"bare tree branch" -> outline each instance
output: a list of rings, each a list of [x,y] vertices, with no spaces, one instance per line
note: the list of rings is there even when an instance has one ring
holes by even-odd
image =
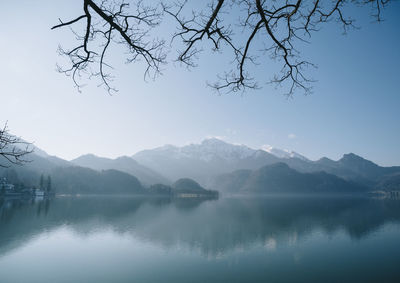
[[[171,43],[178,41],[179,48],[176,60],[189,67],[195,67],[206,42],[211,43],[212,50],[218,52],[222,51],[232,55],[234,64],[210,86],[219,92],[235,92],[258,88],[257,80],[269,74],[250,74],[250,65],[267,65],[267,61],[271,59],[280,65],[277,70],[270,69],[270,78],[264,78],[265,81],[285,88],[285,93],[290,96],[299,90],[306,94],[311,92],[313,80],[307,76],[307,68],[316,66],[303,58],[298,50],[300,43],[308,43],[313,34],[319,30],[321,25],[333,21],[339,22],[344,32],[354,27],[354,20],[346,15],[346,8],[351,5],[371,5],[372,15],[377,21],[382,21],[382,11],[391,0],[334,0],[330,1],[312,0],[308,1],[302,0],[208,0],[204,9],[199,8],[200,2],[192,1],[194,8],[190,8],[190,1],[178,2],[163,0],[161,5],[146,6],[140,1],[134,4],[135,10],[128,10],[130,4],[113,0],[103,0],[97,4],[92,0],[83,0],[83,14],[67,22],[60,21],[53,29],[70,26],[86,19],[85,30],[75,34],[79,44],[70,50],[60,49],[60,53],[70,59],[71,67],[58,70],[72,76],[76,86],[80,87],[78,80],[84,72],[91,77],[99,77],[102,83],[109,92],[116,90],[109,84],[112,79],[108,71],[111,67],[106,61],[106,52],[112,43],[123,44],[128,50],[128,62],[136,62],[141,59],[146,63],[145,77],[160,74],[160,65],[166,62],[166,54],[163,40],[151,39],[150,31],[161,23],[164,14],[176,22],[176,30],[171,36]],[[261,51],[256,46],[265,46]]]
[[[83,19],[86,19],[86,26],[82,36],[75,32],[76,37],[80,44],[69,50],[65,50],[59,47],[59,53],[69,58],[71,63],[70,67],[66,68],[59,67],[58,70],[66,75],[71,76],[75,84],[79,90],[82,85],[79,81],[80,77],[85,74],[90,77],[99,77],[101,83],[110,94],[117,90],[110,85],[112,78],[106,70],[112,67],[106,63],[106,52],[109,48],[111,43],[122,44],[127,48],[128,52],[127,63],[136,62],[142,60],[146,63],[145,77],[155,77],[161,72],[160,67],[165,62],[166,54],[163,49],[165,41],[156,39],[149,39],[149,33],[151,29],[158,25],[161,19],[161,11],[156,7],[147,6],[141,1],[137,2],[135,11],[129,11],[129,4],[124,2],[110,1],[103,0],[99,5],[91,0],[83,0],[83,10],[84,14],[71,21],[65,22],[59,21],[62,23],[51,28],[55,29],[72,25]]]
[[[26,162],[30,161],[24,158],[29,154],[33,152],[33,148],[32,148],[30,143],[24,141],[18,137],[9,134],[7,124],[7,122],[4,127],[0,129],[0,167],[8,167],[13,164],[20,165]]]
[[[258,65],[261,61],[256,58],[262,58],[266,55],[281,64],[281,69],[275,72],[273,78],[266,81],[286,88],[286,95],[292,95],[299,88],[306,94],[311,92],[313,80],[306,75],[307,67],[316,67],[313,63],[301,58],[300,54],[296,48],[299,42],[307,42],[313,32],[318,31],[321,24],[334,20],[340,23],[345,32],[348,28],[353,27],[353,20],[345,16],[344,6],[354,3],[360,5],[371,4],[377,20],[381,20],[381,10],[390,0],[383,1],[379,0],[349,1],[341,0],[329,1],[318,1],[293,0],[277,1],[255,0],[218,0],[216,5],[211,0],[206,11],[193,10],[189,19],[183,16],[188,1],[169,6],[164,5],[164,10],[177,21],[177,31],[172,37],[180,37],[186,48],[178,54],[178,60],[190,66],[195,66],[194,60],[202,50],[199,46],[202,40],[211,40],[215,51],[222,49],[221,42],[233,52],[236,66],[218,77],[218,81],[210,86],[218,91],[233,92],[257,88],[256,79],[247,72],[249,63]],[[241,20],[236,20],[236,30],[241,30],[241,35],[235,35],[231,26],[222,23],[232,21],[228,11],[234,11],[240,15]],[[263,50],[256,52],[251,46],[256,37],[266,46]],[[262,64],[266,65],[266,60],[261,60]]]

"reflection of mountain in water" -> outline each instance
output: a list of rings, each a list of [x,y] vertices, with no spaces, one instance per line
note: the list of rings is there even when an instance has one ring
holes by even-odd
[[[364,198],[321,198],[315,197],[301,198],[297,197],[239,198],[229,198],[216,201],[186,200],[172,200],[165,198],[155,198],[86,197],[82,198],[61,198],[50,201],[36,202],[0,201],[0,255],[23,244],[31,238],[47,231],[67,226],[83,236],[102,230],[111,230],[117,233],[123,233],[164,246],[186,245],[191,248],[200,249],[205,255],[216,255],[240,248],[250,247],[255,244],[259,245],[274,246],[284,242],[299,240],[313,231],[322,230],[330,234],[342,229],[354,239],[359,239],[376,230],[385,223],[400,221],[400,202],[393,200],[380,200]]]

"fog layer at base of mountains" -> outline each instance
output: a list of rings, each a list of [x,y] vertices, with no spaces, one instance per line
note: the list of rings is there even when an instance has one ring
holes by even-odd
[[[316,161],[312,161],[297,153],[270,148],[256,150],[243,145],[234,145],[214,138],[205,140],[200,144],[193,144],[181,147],[169,145],[139,152],[130,157],[125,156],[114,159],[100,157],[90,154],[84,155],[70,161],[49,155],[39,148],[28,157],[32,161],[22,166],[12,166],[8,168],[0,168],[0,177],[6,177],[10,183],[36,186],[41,175],[50,175],[57,193],[78,194],[123,194],[128,193],[141,194],[152,193],[163,194],[169,192],[182,193],[211,192],[204,189],[213,190],[225,193],[356,193],[374,191],[387,191],[400,190],[400,166],[383,167],[352,153],[346,154],[340,159],[336,161],[324,157]]]

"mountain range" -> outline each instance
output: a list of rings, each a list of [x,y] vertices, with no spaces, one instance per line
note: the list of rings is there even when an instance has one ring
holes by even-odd
[[[145,185],[151,185],[156,183],[169,184],[172,182],[155,171],[140,164],[134,159],[126,156],[119,157],[115,159],[111,159],[107,158],[99,157],[92,154],[87,154],[79,157],[71,161],[71,163],[78,166],[90,168],[98,171],[112,169],[124,172],[132,175],[136,177]]]
[[[272,164],[280,161],[280,158],[266,151],[252,149],[244,145],[238,145],[230,144],[215,138],[205,140],[199,144],[191,144],[186,146],[180,147],[168,145],[150,150],[140,151],[131,157],[145,166],[153,169],[169,179],[174,180],[183,177],[191,178],[206,186],[210,180],[217,175],[234,171],[240,169],[257,169],[267,164]]]
[[[289,167],[287,164],[281,162],[270,165],[266,165],[256,170],[240,170],[225,174],[220,175],[214,179],[214,187],[217,187],[221,192],[228,193],[276,193],[274,194],[289,193],[295,194],[302,193],[355,193],[368,191],[368,187],[354,182],[345,180],[332,174],[327,173],[323,171],[310,173],[302,173]]]
[[[280,162],[287,164],[291,168],[303,173],[310,173],[324,171],[349,181],[356,182],[371,188],[377,185],[385,175],[385,178],[400,171],[400,166],[386,167],[382,167],[353,153],[346,154],[340,159],[336,161],[324,157],[316,161],[312,161],[297,153],[270,148],[266,149],[252,149],[244,145],[236,145],[230,144],[218,139],[213,138],[205,140],[200,144],[196,144],[180,147],[170,145],[150,150],[146,150],[139,152],[132,157],[140,163],[148,167],[153,169],[169,179],[176,179],[182,177],[189,177],[208,187],[213,184],[213,180],[219,175],[233,172],[233,171],[245,169],[250,170],[256,170],[266,165],[271,165]],[[282,152],[288,153],[284,156]]]
[[[192,144],[180,147],[168,145],[153,149],[141,151],[130,157],[124,156],[114,159],[99,157],[92,154],[84,155],[70,161],[64,160],[55,156],[51,156],[41,149],[36,149],[30,156],[31,161],[23,166],[12,166],[8,168],[0,168],[0,177],[4,176],[12,182],[36,185],[41,174],[51,175],[55,186],[61,188],[59,192],[72,193],[110,193],[114,192],[123,193],[129,192],[139,193],[156,184],[171,185],[177,180],[183,178],[191,178],[205,188],[228,192],[355,192],[377,190],[400,190],[400,166],[383,167],[352,153],[346,154],[340,159],[336,161],[325,157],[313,162],[300,154],[265,146],[261,149],[253,149],[247,146],[231,144],[218,139],[213,138],[205,140],[199,144]],[[155,190],[162,188],[155,186]]]

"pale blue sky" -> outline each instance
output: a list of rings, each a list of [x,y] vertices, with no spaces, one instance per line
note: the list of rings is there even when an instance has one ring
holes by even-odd
[[[119,63],[122,57],[116,50],[112,57],[116,78],[115,85],[120,89],[116,95],[110,96],[94,83],[89,84],[81,94],[77,92],[70,79],[56,72],[55,64],[62,61],[55,52],[59,43],[70,43],[71,35],[67,30],[50,31],[50,27],[57,22],[58,17],[68,19],[79,13],[81,0],[37,1],[2,1],[0,7],[2,14],[0,21],[2,43],[0,47],[0,59],[3,66],[0,70],[2,110],[0,114],[0,124],[7,120],[11,131],[50,153],[69,160],[85,153],[94,153],[101,156],[113,157],[133,154],[140,150],[168,144],[181,145],[199,141],[210,136],[219,136],[229,142],[242,143],[258,149],[265,143],[280,148],[294,150],[312,159],[317,159],[323,156],[338,159],[343,153],[353,152],[384,165],[400,165],[400,95],[398,86],[400,57],[399,49],[400,37],[400,2],[394,3],[384,11],[385,23],[371,23],[367,9],[356,10],[360,30],[350,31],[348,35],[342,36],[340,27],[333,23],[314,35],[311,44],[303,48],[303,55],[320,67],[312,75],[318,81],[314,86],[314,93],[308,96],[298,95],[288,99],[279,94],[283,91],[267,86],[260,90],[248,92],[243,95],[216,95],[206,85],[207,80],[212,81],[217,71],[228,59],[223,54],[204,55],[199,62],[199,67],[191,71],[174,64],[165,67],[164,75],[153,82],[143,82],[143,70],[140,65],[126,65]],[[272,77],[274,65],[267,61],[265,65],[257,70],[260,76]]]

